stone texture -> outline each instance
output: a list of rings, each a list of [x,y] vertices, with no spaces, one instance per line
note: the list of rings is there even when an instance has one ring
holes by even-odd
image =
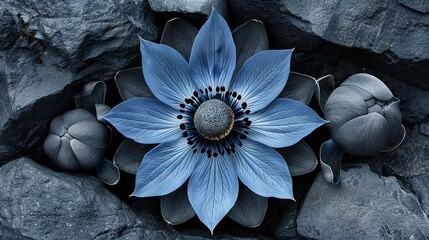
[[[172,12],[202,14],[209,16],[212,12],[212,8],[215,8],[222,16],[226,17],[228,16],[228,12],[226,0],[177,0],[173,1],[155,0],[149,0],[150,6],[154,11],[161,12]]]
[[[424,135],[420,133],[418,124],[412,129],[407,129],[407,134],[404,140],[400,146],[392,151],[384,153],[380,155],[383,165],[384,171],[388,174],[404,177],[410,177],[422,175],[429,173],[429,137]]]
[[[85,82],[92,80],[104,80],[112,78],[115,72],[126,67],[133,57],[139,54],[139,43],[137,34],[146,39],[153,40],[159,36],[159,30],[153,22],[152,14],[149,5],[146,1],[121,0],[93,1],[86,0],[77,2],[72,0],[61,1],[15,0],[5,0],[0,2],[0,18],[3,22],[0,26],[0,39],[3,47],[8,45],[8,49],[0,52],[0,164],[22,154],[30,154],[40,147],[47,133],[49,121],[72,106],[71,96],[78,91],[79,87]],[[11,36],[6,36],[4,32],[12,31]],[[16,32],[21,32],[20,38],[16,38]],[[14,30],[17,24],[20,31]]]
[[[0,229],[4,229],[5,233],[18,238],[45,239],[112,239],[123,238],[136,239],[140,236],[152,236],[165,235],[172,238],[178,234],[167,232],[162,229],[155,230],[145,229],[146,225],[150,226],[150,219],[141,219],[126,205],[108,191],[97,178],[81,175],[55,172],[37,164],[28,158],[21,158],[4,165],[0,170]]]
[[[264,22],[271,38],[271,46],[277,48],[296,48],[292,69],[298,62],[302,64],[297,70],[309,70],[303,72],[311,75],[330,61],[332,55],[347,57],[367,68],[372,68],[394,76],[399,80],[429,90],[429,83],[426,79],[429,74],[429,16],[426,12],[428,4],[425,0],[416,0],[406,5],[402,2],[386,0],[378,1],[360,1],[358,5],[353,0],[301,1],[294,0],[270,1],[254,0],[246,1],[232,0],[229,3],[232,21],[236,25],[252,18],[258,19]],[[302,66],[303,61],[307,64]]]
[[[425,239],[429,234],[429,219],[422,209],[415,195],[403,189],[397,179],[393,177],[381,177],[370,171],[368,165],[362,164],[353,166],[342,172],[342,180],[338,186],[325,183],[321,174],[315,181],[308,194],[297,219],[299,233],[305,237],[319,239]]]

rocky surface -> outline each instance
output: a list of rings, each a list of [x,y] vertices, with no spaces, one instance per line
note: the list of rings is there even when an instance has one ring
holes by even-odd
[[[149,0],[150,7],[155,11],[160,12],[171,12],[199,14],[203,14],[208,16],[212,13],[212,8],[215,8],[222,16],[226,17],[228,16],[227,1],[225,0],[177,0],[173,1],[153,0]]]
[[[403,189],[400,182],[395,177],[381,177],[370,171],[368,165],[363,164],[353,166],[342,172],[342,181],[336,186],[328,184],[323,180],[322,175],[319,175],[310,190],[303,205],[298,217],[298,232],[305,237],[319,239],[425,239],[429,234],[429,219],[422,209],[417,197],[412,193]]]
[[[0,170],[0,239],[149,239],[211,239],[210,233],[202,226],[191,228],[179,233],[165,223],[159,215],[159,211],[153,211],[153,203],[143,201],[143,206],[133,210],[107,190],[99,180],[94,177],[85,175],[60,172],[56,172],[40,165],[27,158],[20,158],[2,166]],[[218,235],[219,239],[270,239],[260,234],[252,234],[244,230],[236,230],[234,235],[224,231]],[[159,205],[159,201],[154,204]]]
[[[263,21],[270,34],[272,46],[276,48],[296,48],[294,62],[301,64],[297,69],[308,74],[317,76],[322,67],[332,61],[337,61],[335,55],[351,59],[366,68],[372,68],[396,76],[398,80],[429,90],[429,83],[426,79],[429,74],[429,15],[427,11],[429,3],[423,0],[405,1],[361,1],[357,4],[351,0],[338,0],[316,1],[307,0],[301,1],[295,0],[269,1],[255,0],[246,1],[230,0],[229,4],[232,22],[237,25],[248,19],[254,18]]]
[[[145,1],[121,0],[95,1],[43,1],[5,0],[0,2],[0,41],[3,49],[0,53],[0,165],[17,156],[34,153],[34,148],[40,147],[47,133],[47,127],[51,119],[69,109],[72,102],[71,97],[86,81],[111,79],[115,72],[127,66],[133,57],[139,54],[137,34],[146,39],[153,40],[157,38],[160,31],[154,23],[149,4]]]

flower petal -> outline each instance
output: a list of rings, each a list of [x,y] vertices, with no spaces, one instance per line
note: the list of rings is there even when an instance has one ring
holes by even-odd
[[[109,160],[105,159],[103,159],[96,169],[98,178],[108,185],[117,185],[120,179],[120,172],[117,166],[115,166],[113,162]]]
[[[292,50],[266,50],[258,53],[246,61],[237,75],[236,79],[231,87],[230,92],[236,92],[242,96],[241,102],[246,102],[249,110],[255,112],[266,107],[269,104],[279,95],[284,88],[287,82],[289,73],[290,63]]]
[[[60,150],[61,148],[61,141],[60,137],[51,133],[51,134],[48,135],[44,142],[44,151],[46,154],[52,161],[57,162],[57,158]]]
[[[102,161],[104,155],[105,149],[103,148],[96,148],[88,145],[76,139],[71,139],[70,142],[71,149],[72,149],[74,154],[78,160],[81,167],[86,170],[90,170],[96,168],[98,164]]]
[[[290,72],[289,77],[287,83],[285,87],[278,97],[283,98],[287,98],[301,102],[307,105],[309,104],[314,93],[316,88],[316,79],[310,76],[303,74],[295,72]]]
[[[179,126],[181,122],[177,117],[177,112],[172,108],[162,103],[158,99],[140,98],[133,98],[117,105],[103,118],[111,123],[118,131],[128,138],[130,138],[139,143],[150,144],[171,141],[177,139],[181,133]]]
[[[288,99],[281,99],[279,98],[274,101],[265,109],[249,115],[249,119],[252,123],[250,126],[248,138],[257,141],[268,146],[278,148],[291,146],[299,141],[320,126],[326,123],[323,119],[318,116],[312,109],[300,102]]]
[[[252,19],[246,22],[235,29],[232,33],[233,38],[236,48],[236,56],[237,58],[236,65],[232,79],[232,83],[234,81],[238,72],[241,68],[246,60],[255,54],[259,52],[264,50],[268,50],[268,39],[265,28],[263,23],[257,20]]]
[[[198,164],[191,176],[189,181],[188,192],[189,199],[192,206],[200,220],[209,228],[212,233],[215,227],[230,210],[234,205],[238,197],[239,183],[230,155],[226,155],[208,159],[207,157],[200,159]]]
[[[137,173],[135,190],[132,196],[141,197],[160,196],[168,194],[179,188],[189,177],[193,171],[199,159],[193,155],[191,147],[182,139],[160,144],[146,154],[141,164]]]
[[[51,122],[49,130],[50,134],[53,134],[59,136],[63,136],[66,131],[66,128],[70,127],[69,126],[65,126],[64,119],[64,115],[60,115],[56,117],[55,117]]]
[[[74,109],[63,114],[63,122],[65,127],[68,128],[74,124],[78,122],[89,120],[90,121],[96,121],[96,117],[88,111],[84,109]]]
[[[195,90],[195,85],[191,78],[189,70],[189,65],[183,57],[177,51],[170,47],[162,44],[157,44],[140,38],[143,70],[144,77],[148,86],[156,98],[173,107],[179,107],[179,105],[185,101],[185,98],[189,98]]]
[[[284,148],[276,149],[283,157],[286,160],[291,176],[298,176],[306,174],[311,172],[318,166],[318,161],[313,151],[309,145],[303,140],[302,140],[297,143],[291,146]]]
[[[340,173],[341,175],[341,163],[343,156],[343,152],[342,148],[338,145],[331,139],[328,140],[321,145],[319,154],[320,158],[321,167],[323,176],[326,182],[334,184],[338,184],[341,178]]]
[[[192,218],[196,215],[189,201],[188,197],[187,188],[188,184],[186,183],[172,193],[171,193],[161,197],[161,210],[162,216],[166,222],[172,225],[177,225],[186,222]]]
[[[137,97],[154,98],[153,94],[149,88],[143,76],[142,67],[134,67],[136,68],[131,68],[123,70],[117,72],[114,78],[117,87],[120,95],[123,101],[129,100],[129,99]]]
[[[56,159],[56,164],[62,168],[68,170],[73,170],[71,171],[79,170],[82,168],[81,167],[78,160],[75,155],[70,145],[70,141],[66,138],[64,137],[62,138],[61,139],[61,146]]]
[[[390,104],[385,108],[384,109],[384,116],[388,123],[390,131],[390,140],[388,146],[382,151],[390,151],[394,149],[401,144],[404,139],[406,134],[405,127],[401,124],[402,116],[400,110],[399,104],[400,102],[399,101],[395,101]]]
[[[74,95],[73,97],[75,102],[76,108],[81,108],[89,111],[93,114],[95,115],[96,113],[95,108],[95,104],[104,104],[107,88],[105,83],[101,81],[94,81],[88,83],[84,85],[82,92]]]
[[[229,211],[228,216],[235,221],[244,226],[249,227],[256,227],[260,225],[264,219],[268,206],[268,198],[263,197],[258,195],[253,192],[243,184],[240,184],[239,191],[239,195],[237,200],[233,208]]]
[[[331,75],[326,75],[316,80],[316,88],[315,95],[317,100],[319,104],[320,109],[324,112],[324,110],[326,102],[330,95],[334,90],[335,86],[334,77]]]
[[[217,86],[224,86],[228,89],[236,63],[236,51],[231,32],[225,20],[214,9],[212,14],[200,30],[193,45],[190,58],[190,64],[192,77],[194,81],[199,89],[204,89],[210,86],[213,88]]]
[[[363,116],[358,117],[346,123],[341,127],[338,130],[335,135],[332,136],[334,141],[344,149],[344,151],[352,155],[366,157],[373,155],[382,151],[388,144],[390,135],[388,123],[384,117],[378,113],[373,112]]]
[[[193,25],[187,21],[179,18],[175,18],[168,21],[165,26],[162,34],[160,43],[167,45],[173,48],[179,52],[187,61],[190,56],[192,47],[194,40],[198,33],[198,29]]]
[[[114,164],[121,170],[131,174],[136,174],[145,154],[151,150],[156,146],[154,145],[150,145],[137,143],[130,139],[125,139],[119,146],[113,158]]]
[[[85,121],[81,121],[74,124],[68,128],[68,133],[73,137],[85,144],[94,148],[106,148],[107,144],[109,140],[109,134],[107,128],[101,123],[95,120],[90,121],[86,120]]]
[[[346,86],[350,85],[358,87],[370,93],[371,94],[378,100],[384,101],[388,101],[392,99],[393,95],[387,86],[380,80],[374,76],[369,74],[363,73],[358,73],[360,74],[355,74],[346,79],[341,85]]]
[[[332,92],[325,105],[324,109],[324,113],[325,119],[330,122],[326,124],[329,129],[332,135],[335,135],[337,130],[344,124],[349,121],[357,117],[364,115],[368,113],[368,109],[366,104],[362,96],[351,88],[344,86],[340,86]]]
[[[242,146],[236,149],[234,162],[235,170],[240,180],[255,193],[264,197],[273,197],[285,199],[293,199],[292,184],[291,176],[286,163],[282,156],[272,148],[262,144],[249,140],[245,140]]]

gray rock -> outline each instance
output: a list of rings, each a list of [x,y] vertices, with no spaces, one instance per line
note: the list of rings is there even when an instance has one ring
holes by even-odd
[[[0,42],[2,43],[0,47],[1,50],[6,49],[12,46],[14,42],[18,39],[20,35],[19,33],[18,22],[17,23],[18,18],[17,16],[13,16],[8,10],[0,8]]]
[[[173,1],[155,0],[149,0],[150,6],[154,11],[159,12],[172,12],[187,13],[191,13],[204,14],[208,16],[212,13],[212,7],[216,9],[223,17],[227,17],[228,15],[227,3],[226,0],[177,0]]]
[[[29,0],[5,0],[0,2],[0,15],[2,22],[0,29],[0,39],[3,39],[3,29],[13,29],[11,16],[19,18],[21,36],[17,39],[10,37],[6,38],[13,47],[0,53],[0,165],[18,156],[37,152],[47,134],[48,126],[51,119],[72,107],[72,95],[77,92],[82,83],[92,80],[104,80],[112,78],[115,72],[127,66],[133,57],[139,54],[139,42],[137,34],[146,39],[153,40],[157,38],[160,32],[153,22],[152,13],[146,1],[123,0],[93,1],[86,0],[82,1],[65,0],[60,2],[52,0],[47,1]]]
[[[37,164],[28,158],[20,158],[5,165],[0,168],[0,227],[4,232],[4,236],[16,239],[24,238],[35,239],[139,239],[143,236],[153,239],[175,239],[177,234],[169,228],[159,228],[160,222],[155,218],[148,216],[140,218],[126,205],[104,188],[101,182],[94,177],[65,173],[55,172]]]
[[[429,173],[429,137],[424,135],[420,133],[418,124],[412,129],[407,129],[407,134],[404,140],[400,146],[392,151],[384,153],[380,155],[382,162],[384,171],[388,174],[393,175],[404,177],[410,177],[422,175]]]
[[[298,232],[305,237],[319,239],[426,239],[429,235],[429,219],[422,209],[415,195],[403,189],[397,179],[393,177],[381,177],[370,171],[369,166],[362,163],[342,172],[342,181],[337,186],[326,183],[320,174],[311,188],[302,207],[297,220]]]
[[[340,0],[316,1],[308,0],[301,1],[295,0],[269,1],[257,0],[244,1],[232,0],[229,3],[233,23],[237,25],[251,18],[255,18],[264,22],[268,31],[271,35],[271,42],[275,48],[295,48],[295,59],[292,63],[303,62],[296,59],[300,53],[305,53],[309,60],[313,54],[312,61],[306,62],[306,69],[319,69],[331,59],[328,55],[335,55],[347,57],[367,68],[373,68],[395,77],[399,80],[429,90],[429,83],[426,79],[429,74],[429,14],[423,14],[427,9],[427,0],[414,0],[406,6],[395,1],[384,0],[380,1],[361,1],[357,4],[351,0],[344,1]],[[313,72],[300,71],[309,74]]]

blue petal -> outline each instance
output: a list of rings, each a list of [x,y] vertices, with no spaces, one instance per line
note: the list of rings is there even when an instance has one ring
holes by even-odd
[[[177,113],[175,110],[156,99],[140,98],[134,98],[121,103],[113,108],[108,114],[104,116],[104,119],[111,123],[119,132],[128,138],[130,138],[139,143],[148,144],[160,143],[174,140],[180,137],[181,131],[179,127],[181,123],[181,120],[177,119]]]
[[[217,86],[224,86],[228,89],[236,63],[236,51],[231,32],[225,20],[214,10],[206,23],[202,27],[195,40],[191,51],[190,64],[192,77],[199,89],[204,89],[210,86],[214,88]]]
[[[193,171],[196,165],[198,159],[193,154],[191,148],[183,138],[179,140],[163,143],[159,145],[146,154],[141,164],[137,173],[135,190],[132,196],[143,197],[160,196],[168,194],[179,188],[189,177]]]
[[[250,115],[248,119],[252,122],[248,137],[254,140],[269,146],[272,147],[278,148],[290,146],[296,143],[320,126],[327,122],[318,116],[317,113],[303,103],[288,99],[277,99],[265,109]]]
[[[287,164],[281,155],[271,147],[249,140],[245,140],[242,147],[236,149],[234,164],[236,172],[240,180],[249,188],[258,195],[265,197],[274,197],[284,199],[293,199],[292,184],[292,179]]]
[[[290,69],[290,63],[292,50],[266,50],[268,51],[263,51],[256,54],[245,62],[242,68],[239,72],[236,79],[231,87],[230,92],[234,92],[235,91],[242,96],[241,102],[246,102],[249,110],[255,112],[265,107],[273,101],[283,90],[287,82]]]
[[[174,107],[179,107],[179,104],[183,103],[185,98],[191,97],[193,92],[195,89],[195,85],[190,76],[189,65],[182,55],[172,48],[165,45],[153,43],[140,38],[143,70],[144,78],[147,84],[155,97],[167,104]]]
[[[226,155],[213,158],[200,159],[200,161],[189,181],[188,190],[188,195],[190,202],[198,217],[212,232],[215,227],[230,210],[234,205],[238,197],[239,184],[230,155]]]

